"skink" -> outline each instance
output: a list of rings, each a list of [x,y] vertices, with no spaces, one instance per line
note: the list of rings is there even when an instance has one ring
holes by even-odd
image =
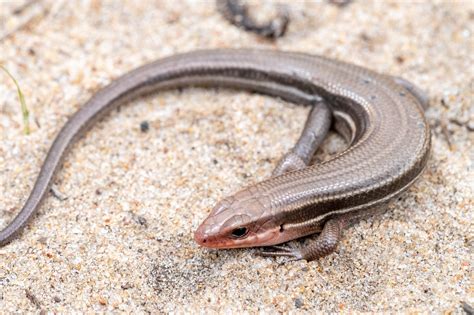
[[[266,255],[283,255],[298,259],[313,260],[333,252],[341,237],[342,230],[359,217],[379,207],[408,188],[420,175],[425,167],[430,151],[430,131],[423,112],[428,100],[419,89],[405,80],[377,73],[361,67],[309,54],[263,50],[205,50],[171,56],[140,67],[120,77],[98,92],[70,118],[54,140],[27,201],[17,216],[0,233],[0,245],[6,245],[21,231],[38,208],[48,191],[55,172],[60,168],[62,159],[74,141],[96,121],[121,104],[144,94],[174,88],[192,86],[203,87],[214,86],[250,90],[278,97],[293,103],[313,106],[300,139],[293,149],[280,161],[271,178],[250,186],[219,202],[195,232],[195,240],[201,245],[213,248],[231,248],[275,245],[315,233],[320,233],[316,239],[303,248],[276,246]],[[327,162],[309,165],[312,156],[329,128],[331,116],[335,127],[349,142],[348,148]]]

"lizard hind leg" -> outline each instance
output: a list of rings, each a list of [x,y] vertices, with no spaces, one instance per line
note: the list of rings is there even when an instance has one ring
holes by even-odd
[[[330,127],[332,115],[328,105],[324,100],[322,100],[315,104],[309,114],[303,130],[295,146],[286,154],[282,158],[277,165],[272,174],[272,177],[280,175],[287,172],[305,168],[307,167],[316,151],[326,137]]]

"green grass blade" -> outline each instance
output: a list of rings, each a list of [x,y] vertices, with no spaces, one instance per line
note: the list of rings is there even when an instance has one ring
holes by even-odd
[[[29,111],[26,105],[25,99],[23,94],[17,81],[12,75],[4,66],[0,64],[0,69],[2,69],[13,81],[17,88],[18,95],[20,100],[23,119],[24,125],[24,131],[26,135],[30,135],[29,116]]]

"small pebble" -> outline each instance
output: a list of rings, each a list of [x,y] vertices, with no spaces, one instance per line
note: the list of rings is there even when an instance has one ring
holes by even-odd
[[[141,132],[145,133],[149,131],[150,125],[149,127],[149,123],[148,121],[144,121],[140,123],[140,128]]]
[[[304,304],[302,299],[298,298],[297,297],[294,301],[295,307],[297,308],[301,308]]]

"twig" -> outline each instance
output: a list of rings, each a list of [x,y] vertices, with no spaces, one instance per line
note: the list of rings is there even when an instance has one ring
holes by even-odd
[[[37,307],[39,309],[41,308],[41,304],[39,300],[37,298],[29,289],[25,289],[25,295],[31,303]]]
[[[51,192],[54,197],[61,201],[67,200],[69,198],[61,192],[53,185],[50,189]]]
[[[235,25],[246,30],[271,39],[275,39],[284,35],[289,21],[289,15],[286,9],[280,6],[279,14],[272,20],[263,24],[257,22],[251,17],[246,6],[241,3],[240,0],[217,0],[216,5],[218,10],[226,20]]]
[[[16,32],[24,28],[25,27],[32,21],[39,16],[43,14],[47,11],[47,8],[43,7],[41,9],[37,10],[31,10],[32,12],[21,21],[15,27],[10,30],[5,31],[2,35],[0,32],[0,42],[9,37]],[[22,12],[26,9],[31,5],[35,4],[36,1],[32,1],[27,3],[27,5],[23,6],[19,9],[17,9],[12,13],[14,14],[18,14]]]
[[[47,15],[45,16],[43,21],[44,25],[47,25],[50,21],[56,17],[58,13],[62,10],[63,6],[66,4],[66,0],[55,0],[49,9]]]
[[[20,14],[26,9],[32,5],[36,2],[38,2],[38,0],[29,0],[20,6],[15,9],[14,9],[12,13],[16,15]]]
[[[474,314],[474,308],[467,303],[463,301],[461,303],[462,308],[467,315],[471,315]]]
[[[441,129],[442,133],[444,136],[449,148],[449,150],[452,150],[452,143],[450,139],[450,135],[446,125],[443,123],[441,123]]]

